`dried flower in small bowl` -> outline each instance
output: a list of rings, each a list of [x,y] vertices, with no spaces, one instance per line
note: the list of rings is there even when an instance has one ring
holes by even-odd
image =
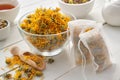
[[[6,20],[0,19],[0,29],[1,29],[7,26],[8,24],[8,22]]]
[[[84,3],[89,1],[91,0],[62,0],[66,3],[73,4],[79,4]]]
[[[3,40],[7,38],[10,33],[10,24],[8,20],[0,19],[0,40]]]

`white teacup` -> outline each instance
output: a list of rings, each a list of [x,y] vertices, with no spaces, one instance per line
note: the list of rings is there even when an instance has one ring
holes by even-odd
[[[15,8],[8,9],[0,10],[0,18],[3,19],[11,21],[9,22],[14,22],[15,19],[19,11],[20,7],[20,5],[18,1],[16,0],[0,0],[0,5],[7,4],[15,6],[13,7]]]

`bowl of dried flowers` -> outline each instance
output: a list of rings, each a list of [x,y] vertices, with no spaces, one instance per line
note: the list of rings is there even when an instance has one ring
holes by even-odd
[[[30,47],[32,50],[41,55],[48,56],[53,56],[59,54],[64,48],[68,43],[69,42],[69,38],[70,34],[69,33],[68,22],[73,19],[75,19],[75,17],[67,13],[61,13],[59,8],[54,9],[48,8],[50,9],[44,8],[37,8],[34,12],[30,12],[26,14],[21,17],[18,23],[18,28],[20,32],[24,39]]]
[[[88,15],[88,12],[89,14],[92,9],[94,4],[94,2],[96,0],[58,0],[59,5],[62,11],[62,12],[67,11],[74,15],[76,18],[86,18],[84,17]]]

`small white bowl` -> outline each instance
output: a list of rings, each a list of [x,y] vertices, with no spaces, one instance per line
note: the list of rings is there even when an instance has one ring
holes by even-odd
[[[6,27],[0,29],[0,41],[5,39],[9,36],[10,32],[10,22],[7,20],[6,20],[8,24],[7,25]],[[4,20],[5,20],[5,19],[4,18]]]
[[[19,12],[20,6],[19,2],[16,0],[0,0],[0,4],[10,4],[16,7],[14,7],[14,8],[6,10],[0,10],[0,18],[7,20],[10,20],[8,21],[13,22],[17,16],[18,12]]]
[[[67,12],[68,12],[72,14],[77,18],[83,18],[88,15],[88,13],[92,10],[94,3],[95,0],[91,0],[85,3],[77,4],[73,4],[65,3],[64,1],[60,0],[58,0],[58,3],[63,13],[64,11]]]

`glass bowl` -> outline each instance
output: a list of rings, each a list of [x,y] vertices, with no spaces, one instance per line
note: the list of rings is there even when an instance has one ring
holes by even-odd
[[[34,34],[27,32],[20,27],[20,23],[21,23],[23,19],[25,19],[27,15],[31,13],[32,12],[30,12],[26,14],[21,17],[18,22],[18,27],[19,31],[23,38],[31,49],[31,50],[39,55],[48,56],[53,56],[59,54],[69,42],[70,38],[70,33],[69,29],[66,31],[60,33],[54,34],[44,35]],[[75,17],[67,13],[64,13],[71,18],[71,20],[75,19]]]

